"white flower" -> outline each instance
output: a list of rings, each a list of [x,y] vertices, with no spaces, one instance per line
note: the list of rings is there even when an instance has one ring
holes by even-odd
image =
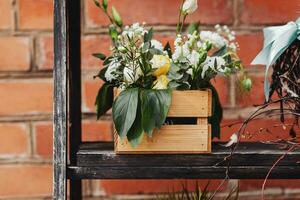
[[[172,56],[173,61],[174,60],[178,60],[181,57],[187,57],[190,53],[190,51],[187,44],[182,45],[184,46],[175,46],[175,50]]]
[[[198,6],[198,4],[197,0],[186,0],[183,5],[182,10],[183,13],[186,14],[191,14],[197,10]]]
[[[214,32],[208,31],[201,31],[200,33],[200,37],[202,41],[210,41],[213,45],[214,47],[219,48],[224,47],[222,46],[226,45],[225,39],[219,34]]]
[[[141,67],[136,68],[135,70],[131,67],[125,67],[123,71],[124,79],[125,82],[129,84],[131,84],[137,81],[143,74],[141,69],[139,68]]]
[[[237,51],[237,47],[236,43],[230,43],[228,47],[233,51],[236,52]]]
[[[181,46],[182,42],[182,38],[181,35],[177,35],[177,36],[174,42],[174,46],[176,47],[177,46]]]
[[[205,76],[205,74],[208,69],[210,69],[216,72],[223,73],[225,73],[227,69],[226,68],[225,66],[226,62],[222,57],[210,57],[208,56],[203,64],[203,66],[201,76],[203,79]]]
[[[199,64],[200,54],[194,50],[190,53],[192,54],[187,55],[189,56],[187,57],[191,65],[196,66]]]
[[[192,68],[190,68],[185,72],[188,74],[192,76],[193,75],[193,71]]]
[[[107,81],[110,82],[116,79],[117,78],[115,73],[118,68],[120,67],[120,63],[116,60],[113,60],[108,66],[108,67],[104,75]]]
[[[122,31],[122,36],[126,38],[127,36],[131,38],[136,38],[141,37],[146,33],[148,32],[145,28],[138,23],[135,23],[130,26],[125,26],[123,32]]]
[[[161,51],[163,51],[164,48],[162,44],[158,41],[153,39],[152,41],[151,39],[151,43],[153,47]]]

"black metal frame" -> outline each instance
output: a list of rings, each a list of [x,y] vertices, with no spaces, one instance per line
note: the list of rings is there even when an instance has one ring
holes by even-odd
[[[81,186],[81,180],[85,179],[150,178],[148,179],[171,178],[224,178],[227,167],[227,163],[221,163],[217,166],[213,166],[231,153],[227,148],[222,147],[217,143],[213,143],[213,154],[204,155],[115,155],[112,143],[81,143],[81,60],[80,50],[81,20],[80,22],[81,10],[81,0],[54,0],[54,49],[55,53],[54,80],[54,151],[53,149],[54,161],[53,199],[58,200],[62,200],[67,199],[67,179],[70,179],[70,198],[73,200],[82,199]],[[231,163],[229,174],[230,178],[264,178],[276,159],[286,152],[277,148],[272,145],[266,145],[255,143],[242,143],[237,150]],[[272,172],[270,178],[300,178],[300,165],[296,163],[300,157],[300,150],[288,153],[285,157]],[[69,149],[69,156],[66,155]],[[66,135],[70,135],[69,139]]]

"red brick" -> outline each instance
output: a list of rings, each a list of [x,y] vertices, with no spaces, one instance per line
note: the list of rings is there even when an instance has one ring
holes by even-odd
[[[52,156],[53,138],[53,129],[52,122],[41,122],[43,123],[38,123],[34,124],[35,143],[35,154],[44,158],[51,158]],[[83,128],[83,133],[82,137],[83,141],[112,141],[112,122],[110,121],[96,121],[96,119],[93,121],[85,121],[84,120],[82,130]]]
[[[51,0],[38,0],[40,1],[32,0],[19,0],[18,3],[18,24],[20,29],[25,30],[32,30],[36,29],[43,30],[48,30],[52,29],[53,25],[53,1]]]
[[[93,53],[96,53],[100,52],[106,54],[104,55],[108,55],[110,53],[110,49],[111,43],[110,38],[106,35],[102,35],[98,36],[87,36],[82,39],[82,66],[87,69],[90,68],[99,69],[102,67],[102,63],[99,59],[92,56]]]
[[[244,93],[246,92],[241,92],[241,91],[238,86],[236,90],[237,96],[237,104],[240,106],[245,107],[249,106],[250,107],[255,105],[259,105],[263,104],[265,100],[264,91],[264,77],[262,76],[250,76],[250,77],[252,81],[252,88],[250,92]]]
[[[293,123],[292,119],[286,119],[284,127],[283,125],[278,118],[270,119],[266,118],[268,119],[260,119],[251,121],[246,127],[245,133],[243,137],[242,135],[241,141],[255,142],[260,141],[264,142],[269,141],[274,141],[280,139],[287,139],[291,136],[289,136],[289,131]],[[222,121],[221,127],[222,125],[221,132],[221,137],[219,141],[229,141],[230,136],[234,133],[236,133],[241,126],[244,119],[226,120],[226,119]],[[295,129],[296,132],[299,133],[299,129]],[[229,126],[234,123],[234,124],[237,124],[233,126]]]
[[[1,165],[0,168],[0,198],[7,198],[30,197],[43,197],[50,196],[52,192],[52,165],[29,165],[25,164],[23,165]]]
[[[262,31],[261,33],[247,34],[243,34],[237,35],[237,42],[239,43],[240,49],[238,52],[238,54],[244,66],[249,66],[252,61],[261,50],[263,47],[263,36]]]
[[[208,190],[212,191],[216,189],[220,185],[221,180],[204,180],[206,179],[198,180],[167,180],[161,179],[163,180],[104,180],[100,182],[100,189],[105,192],[106,195],[121,194],[142,194],[163,193],[173,191],[182,191],[183,185],[187,186],[188,190],[193,191],[196,187],[196,183],[198,182],[200,188],[204,188],[209,181],[210,183]]]
[[[12,156],[23,155],[27,154],[29,149],[28,144],[29,146],[29,135],[27,129],[25,125],[20,123],[2,123],[4,124],[0,124],[0,139],[1,137],[0,144],[0,157]]]
[[[99,88],[101,87],[103,82],[98,79],[97,80],[93,80],[84,82],[83,87],[83,111],[86,112],[95,112],[95,100],[98,93]]]
[[[296,20],[299,15],[299,0],[290,0],[286,1],[278,0],[239,0],[240,12],[241,18],[241,22],[245,24],[280,24],[285,23],[292,20]]]
[[[0,71],[21,71],[28,70],[30,67],[30,42],[29,38],[23,37],[2,36],[4,37],[0,37],[0,53],[1,51],[0,58],[1,62],[0,63]]]
[[[12,0],[1,0],[0,5],[0,29],[7,29],[12,28],[13,24],[12,4]]]
[[[144,1],[136,0],[127,0],[119,1],[113,0],[109,2],[109,5],[114,5],[120,13],[124,20],[125,24],[130,24],[136,22],[145,22],[152,25],[158,25],[162,24],[173,25],[177,23],[178,16],[180,4],[181,0],[142,0]],[[232,23],[233,19],[232,18],[232,1],[220,0],[209,1],[203,0],[199,0],[199,9],[192,15],[188,17],[188,21],[200,21],[204,24],[227,23]],[[85,1],[86,7],[86,20],[88,27],[96,27],[100,25],[107,25],[108,21],[104,15],[101,10],[94,5],[93,1],[87,0]]]
[[[229,104],[229,88],[228,79],[224,77],[216,77],[213,81],[212,79],[212,83],[216,89],[218,93],[220,101],[223,107]]]
[[[0,94],[1,98],[0,103],[0,115],[12,115],[25,114],[46,113],[52,113],[52,103],[53,105],[52,98],[53,93],[52,90],[52,82],[47,80],[39,80],[33,79],[35,80],[23,80],[1,81],[0,84]]]
[[[36,62],[39,69],[44,70],[51,70],[53,69],[54,61],[54,50],[53,43],[54,43],[53,39],[53,35],[46,35],[38,38],[38,54]]]
[[[112,121],[96,121],[96,119],[92,121],[85,121],[83,124],[83,141],[111,141],[113,140],[112,133]]]
[[[109,37],[106,35],[102,35],[100,36],[85,36],[82,40],[82,48],[81,52],[82,60],[82,67],[85,69],[99,69],[102,67],[102,63],[99,59],[92,56],[93,53],[99,53],[97,52],[105,53],[107,56],[110,52],[110,45],[111,43]],[[53,43],[53,36],[46,35],[39,38],[38,42],[39,50],[39,55],[37,59],[37,61],[39,69],[44,70],[48,70],[53,69],[53,63],[54,65],[53,58],[54,60]]]
[[[266,184],[265,187],[265,189],[274,188],[288,188],[299,189],[300,187],[300,180],[294,179],[285,180],[275,179],[269,179]],[[264,180],[262,179],[251,180],[249,179],[245,179],[243,180],[239,180],[239,184],[241,192],[242,191],[257,190],[261,190]]]

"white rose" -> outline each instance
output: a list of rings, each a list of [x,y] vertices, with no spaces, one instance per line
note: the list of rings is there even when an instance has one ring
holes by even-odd
[[[183,5],[182,10],[183,13],[186,14],[191,14],[197,10],[198,6],[197,0],[186,0]]]

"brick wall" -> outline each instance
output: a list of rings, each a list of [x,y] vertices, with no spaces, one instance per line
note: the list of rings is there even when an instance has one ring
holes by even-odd
[[[53,41],[52,26],[53,0],[0,0],[0,199],[7,198],[42,198],[51,196],[52,172],[52,91]],[[254,83],[252,93],[242,97],[235,86],[235,78],[218,78],[215,84],[220,94],[222,103],[225,109],[224,124],[245,117],[254,109],[253,105],[263,103],[263,68],[256,66],[249,67],[250,62],[261,48],[263,40],[261,30],[264,26],[284,23],[290,20],[294,20],[299,14],[300,0],[199,0],[200,8],[190,19],[190,21],[201,21],[203,28],[212,29],[215,23],[226,24],[237,32],[241,49],[239,53]],[[97,59],[92,58],[91,54],[98,51],[107,52],[110,43],[108,38],[105,34],[107,22],[99,10],[95,8],[92,0],[82,0],[83,22],[82,52],[83,82],[82,88],[83,94],[83,111],[87,113],[93,113],[95,96],[101,82],[93,80],[93,76],[101,66]],[[164,41],[171,40],[174,32],[179,0],[112,0],[117,8],[123,16],[126,23],[146,21],[160,31],[155,36]],[[91,196],[123,194],[146,194],[180,189],[182,180],[157,180],[117,181],[84,181],[84,194]],[[112,123],[108,118],[97,122],[94,117],[85,117],[83,124],[84,140],[88,141],[101,140],[111,141]],[[293,197],[300,194],[300,181],[293,180],[283,181],[275,180],[269,182],[266,193],[274,198]],[[245,199],[253,199],[258,198],[262,180],[244,180],[239,183]],[[256,133],[257,129],[277,121],[269,119],[257,123],[249,127],[249,132]],[[262,140],[277,137],[266,133],[261,133],[255,138],[249,138],[253,140]],[[224,128],[221,140],[227,140],[235,129]],[[219,180],[211,181],[211,189],[215,188]],[[191,188],[195,181],[187,180]],[[207,181],[200,181],[203,185]],[[277,133],[282,130],[278,128]]]

